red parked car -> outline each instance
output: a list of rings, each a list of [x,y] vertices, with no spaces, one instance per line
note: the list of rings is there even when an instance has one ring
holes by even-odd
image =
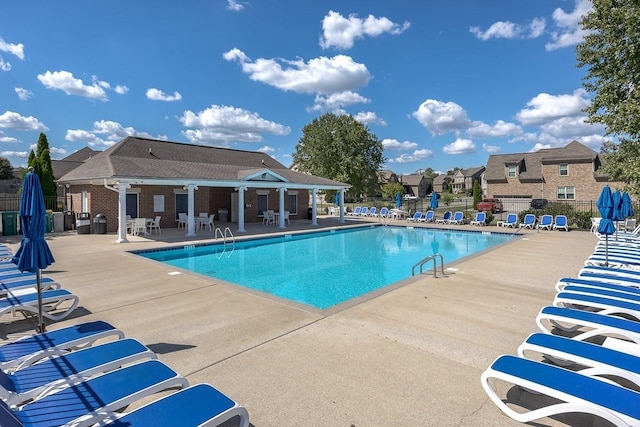
[[[503,209],[502,203],[498,199],[492,198],[483,199],[483,200],[477,204],[477,211],[490,211],[493,213],[501,212]]]

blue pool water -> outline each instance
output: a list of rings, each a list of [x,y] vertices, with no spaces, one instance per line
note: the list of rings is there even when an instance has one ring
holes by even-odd
[[[177,267],[220,279],[320,309],[325,309],[410,277],[413,265],[424,258],[437,252],[443,255],[445,264],[513,239],[513,234],[478,232],[463,232],[420,228],[376,227],[299,234],[237,242],[234,247],[215,244],[135,252],[139,255]],[[431,262],[425,265],[425,271],[433,267]]]

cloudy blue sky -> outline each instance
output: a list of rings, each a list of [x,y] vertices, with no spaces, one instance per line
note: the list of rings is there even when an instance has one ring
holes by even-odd
[[[185,0],[181,1],[137,0],[85,1],[15,0],[3,2],[0,20],[0,155],[8,157],[13,166],[23,166],[41,131],[47,134],[53,158],[62,158],[85,146],[102,151],[130,134],[183,142],[266,152],[287,166],[304,126],[325,112],[348,113],[367,126],[385,145],[386,167],[402,174],[430,167],[438,171],[485,165],[489,154],[520,152],[563,146],[574,138],[598,151],[605,136],[603,127],[585,124],[582,110],[591,100],[581,86],[585,70],[576,67],[575,46],[583,37],[578,20],[591,7],[590,0],[458,0],[442,2],[363,0]]]

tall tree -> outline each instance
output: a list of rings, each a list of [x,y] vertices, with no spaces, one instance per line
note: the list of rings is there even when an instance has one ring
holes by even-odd
[[[13,168],[9,160],[5,157],[0,157],[0,179],[10,179],[14,177],[13,170]]]
[[[34,169],[40,180],[42,188],[43,194],[46,197],[52,197],[57,195],[57,191],[51,164],[51,159],[49,146],[47,138],[44,133],[40,133],[36,148]]]
[[[366,126],[356,121],[351,115],[337,115],[329,113],[325,113],[303,128],[303,135],[297,144],[293,156],[293,161],[300,171],[311,173],[315,175],[347,183],[352,186],[351,193],[355,195],[372,195],[378,193],[378,172],[384,160],[382,143]]]
[[[588,122],[605,124],[606,134],[618,137],[619,143],[609,142],[604,144],[602,149],[604,170],[612,179],[625,182],[628,190],[640,196],[640,56],[638,52],[638,40],[640,40],[640,9],[635,0],[592,0],[593,9],[583,16],[581,23],[583,29],[587,31],[584,41],[577,46],[577,66],[588,69],[583,82],[583,88],[594,95],[592,102],[585,110],[589,114]]]

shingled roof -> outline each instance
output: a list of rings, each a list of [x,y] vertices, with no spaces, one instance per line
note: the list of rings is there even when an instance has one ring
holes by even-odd
[[[599,167],[598,153],[577,141],[573,141],[564,147],[558,148],[542,149],[535,152],[494,155],[489,156],[485,173],[485,180],[488,182],[506,182],[505,166],[510,165],[518,165],[519,168],[518,175],[520,182],[538,182],[543,178],[542,169],[542,164],[569,163],[595,163]],[[595,175],[600,175],[596,169]]]
[[[283,179],[290,183],[306,186],[316,186],[320,188],[337,187],[350,187],[347,184],[291,170],[264,153],[198,145],[129,136],[107,150],[97,153],[63,176],[58,181],[64,183],[101,183],[104,179],[156,184],[160,181],[197,181],[198,185],[204,185],[211,180],[211,185],[222,186],[227,182],[228,186],[232,186],[255,175],[268,172],[270,179]]]

